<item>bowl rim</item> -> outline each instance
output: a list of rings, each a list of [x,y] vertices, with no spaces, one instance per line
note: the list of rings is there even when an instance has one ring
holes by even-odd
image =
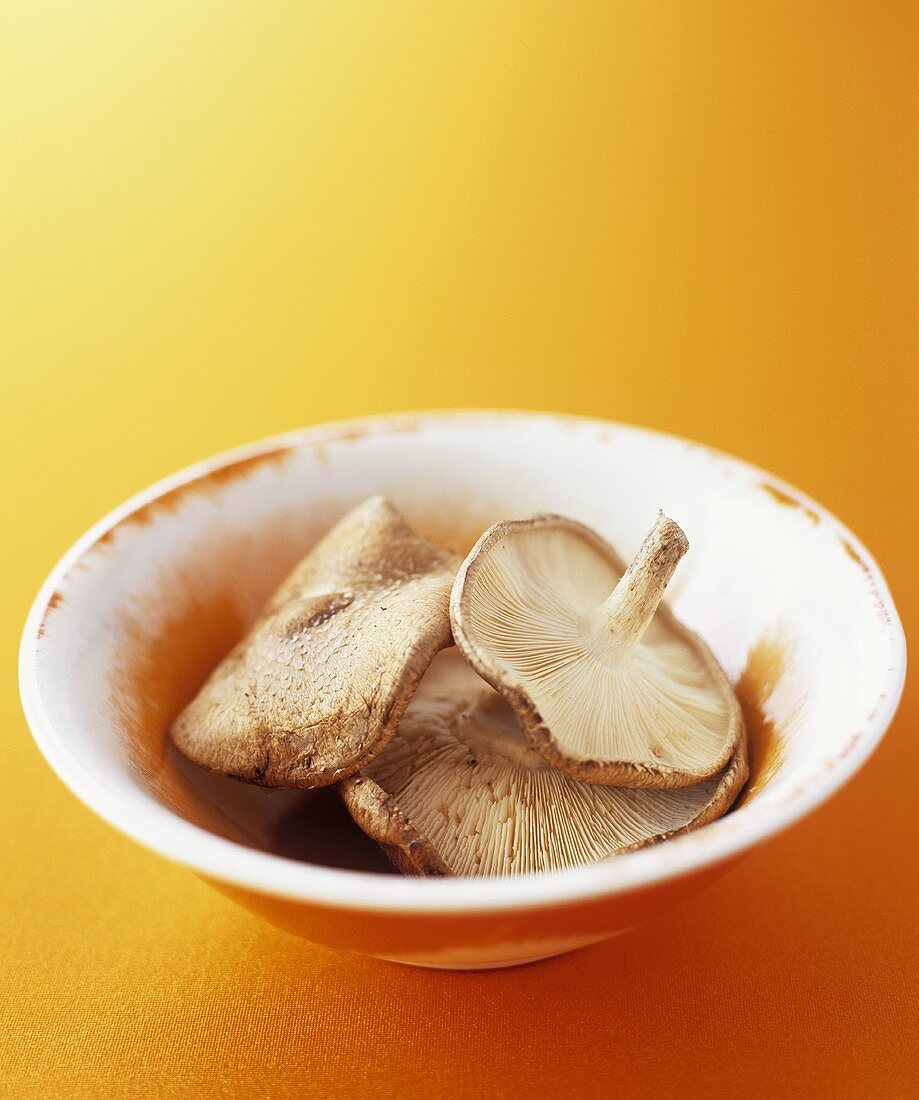
[[[886,580],[872,555],[849,529],[821,505],[780,478],[730,454],[671,433],[610,420],[526,410],[446,409],[338,420],[278,434],[238,446],[192,464],[138,492],[94,524],[58,561],[39,591],[28,614],[20,646],[19,679],[22,704],[32,735],[49,765],[73,794],[105,821],[145,847],[208,878],[248,890],[320,906],[388,913],[448,914],[523,910],[596,900],[660,885],[734,858],[794,824],[837,792],[861,767],[880,742],[897,709],[906,677],[906,638]],[[884,628],[891,663],[872,710],[841,752],[771,805],[751,802],[741,814],[732,814],[699,830],[604,862],[558,871],[501,878],[419,879],[319,866],[260,851],[219,836],[183,818],[159,802],[142,800],[128,791],[111,789],[81,762],[79,750],[59,734],[44,707],[37,676],[41,624],[53,595],[83,555],[109,530],[162,495],[224,467],[291,448],[333,441],[347,434],[380,435],[447,424],[471,429],[499,425],[509,420],[568,426],[572,430],[657,437],[705,452],[719,463],[742,471],[818,517],[854,549],[887,617]]]

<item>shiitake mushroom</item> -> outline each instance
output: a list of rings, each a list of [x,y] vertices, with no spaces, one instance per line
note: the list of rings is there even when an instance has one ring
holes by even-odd
[[[660,599],[688,543],[679,525],[661,513],[628,568],[613,548],[594,531],[573,520],[551,514],[496,524],[482,536],[459,570],[450,601],[454,640],[477,672],[508,699],[530,741],[554,767],[581,781],[606,785],[665,789],[689,786],[713,776],[727,765],[743,733],[742,713],[729,681],[706,644],[675,617]]]
[[[417,685],[435,653],[450,642],[449,593],[459,559],[416,534],[389,501],[374,496],[351,511],[310,551],[275,593],[255,625],[222,662],[171,726],[175,745],[194,762],[243,780],[271,787],[312,788],[338,782],[357,771],[385,746],[395,731]]]

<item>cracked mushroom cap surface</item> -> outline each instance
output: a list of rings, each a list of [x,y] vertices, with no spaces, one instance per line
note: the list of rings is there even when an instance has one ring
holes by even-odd
[[[708,647],[661,603],[663,592],[688,543],[679,527],[661,513],[628,569],[614,549],[590,528],[564,517],[547,515],[496,524],[483,535],[459,569],[450,601],[455,642],[479,674],[506,697],[534,746],[557,768],[586,783],[666,789],[690,786],[714,775],[727,765],[743,733],[742,713],[729,681]]]
[[[455,649],[438,654],[389,745],[360,772],[340,785],[342,796],[356,823],[384,849],[403,874],[481,876],[545,872],[602,860],[701,826],[727,812],[747,778],[746,744],[743,737],[725,770],[693,787],[674,790],[642,790],[585,784],[553,768],[522,733],[511,706],[464,662]]]
[[[177,747],[194,762],[237,778],[267,786],[307,788],[328,785],[354,773],[383,748],[397,727],[417,685],[436,652],[450,643],[449,593],[459,559],[416,534],[389,501],[374,496],[351,511],[305,556],[275,593],[248,634],[236,645],[174,722],[170,733]]]

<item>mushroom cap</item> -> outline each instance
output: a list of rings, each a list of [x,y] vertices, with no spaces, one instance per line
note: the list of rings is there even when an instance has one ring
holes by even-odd
[[[449,592],[459,559],[417,535],[388,501],[375,496],[352,510],[309,552],[277,590],[252,628],[214,671],[199,692],[173,723],[171,733],[176,746],[194,762],[246,781],[268,786],[308,788],[327,785],[353,774],[389,741],[434,653],[450,643]]]
[[[612,660],[608,643],[616,641],[597,627],[609,596],[626,571],[625,563],[608,543],[584,524],[552,514],[497,524],[485,532],[461,566],[450,597],[454,640],[478,673],[507,698],[532,744],[557,768],[586,783],[666,789],[689,786],[718,773],[733,755],[743,730],[742,713],[728,680],[708,647],[661,603],[626,660]],[[683,542],[675,557],[668,547],[670,571],[687,545],[676,525],[662,516],[658,526],[671,526]],[[629,620],[620,613],[619,624]]]
[[[340,785],[341,795],[358,825],[384,847],[398,868],[406,874],[503,875],[548,871],[601,860],[698,827],[726,813],[747,779],[746,742],[742,736],[726,769],[695,786],[676,790],[641,790],[585,784],[553,768],[524,736],[509,704],[473,672],[455,649],[437,655],[389,745],[357,775]]]

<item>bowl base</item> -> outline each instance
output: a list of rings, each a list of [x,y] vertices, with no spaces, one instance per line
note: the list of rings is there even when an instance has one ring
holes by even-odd
[[[479,962],[422,962],[417,959],[377,956],[385,961],[414,968],[456,971],[473,971],[502,969],[526,966],[560,956],[569,952],[563,951],[517,959]]]
[[[512,945],[505,945],[504,950],[495,947],[490,950],[441,952],[427,956],[421,955],[404,957],[392,956],[374,956],[385,961],[417,968],[462,971],[502,969],[524,966],[554,958],[585,948],[622,934],[631,929],[622,929],[614,932],[556,940],[552,945],[552,949],[523,956],[510,953]],[[549,947],[548,942],[543,945]]]

